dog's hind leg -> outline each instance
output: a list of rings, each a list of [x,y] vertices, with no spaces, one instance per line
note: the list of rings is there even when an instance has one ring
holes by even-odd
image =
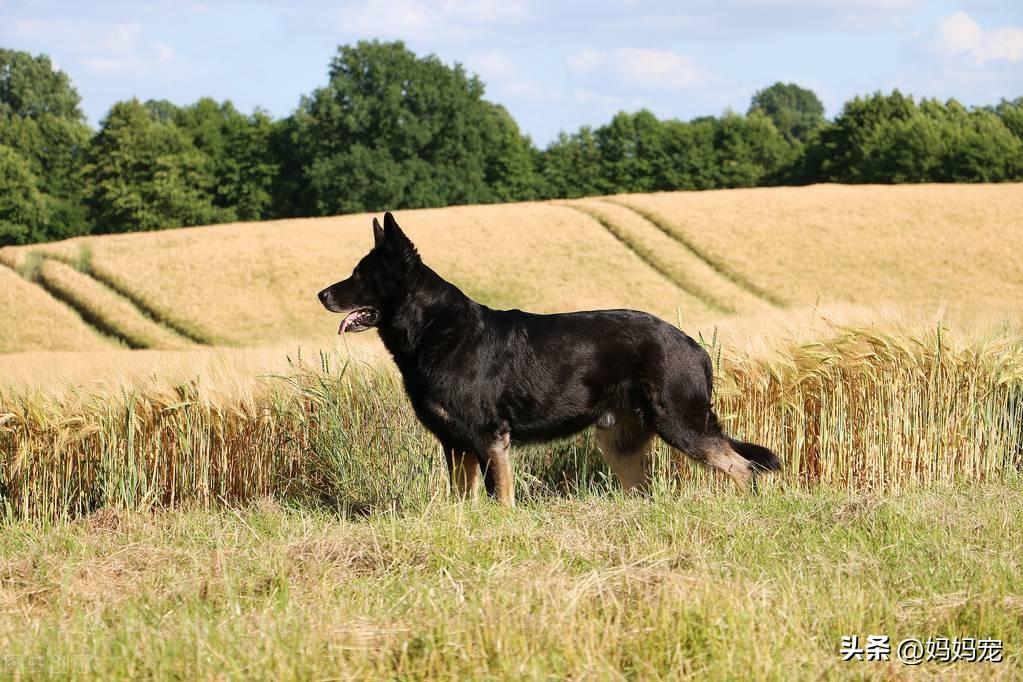
[[[443,446],[450,477],[451,491],[458,499],[468,499],[474,496],[481,472],[479,460],[475,452],[449,447]]]
[[[605,460],[620,482],[624,491],[644,493],[649,491],[651,480],[651,464],[649,456],[649,445],[653,432],[637,415],[629,411],[609,415],[598,423],[596,433],[598,445]]]
[[[484,449],[481,459],[486,489],[489,495],[502,504],[508,506],[515,506],[513,474],[509,458],[510,448],[510,432],[502,431],[494,435]]]

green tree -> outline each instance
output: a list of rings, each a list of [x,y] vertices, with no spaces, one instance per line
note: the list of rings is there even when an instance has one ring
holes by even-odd
[[[777,82],[773,85],[758,91],[753,95],[748,113],[760,112],[767,116],[778,130],[790,141],[806,142],[814,131],[825,125],[824,106],[813,91],[794,84]]]
[[[270,204],[272,184],[277,171],[277,165],[271,155],[270,140],[273,123],[264,112],[258,111],[250,116],[242,115],[229,101],[220,103],[208,98],[203,98],[193,105],[175,109],[171,114],[171,120],[190,137],[194,148],[209,158],[214,179],[213,205],[219,209],[226,220],[257,220],[265,215]]]
[[[760,184],[778,184],[785,170],[799,153],[798,147],[784,138],[765,115],[757,111],[746,117],[729,112],[719,119],[706,117],[687,122],[674,120],[660,121],[648,110],[632,114],[620,112],[608,124],[593,131],[586,126],[574,135],[563,134],[541,154],[540,167],[546,197],[573,197],[602,194],[752,186]]]
[[[316,195],[308,183],[306,175],[307,167],[311,160],[312,150],[303,150],[302,145],[309,141],[308,119],[302,112],[296,112],[295,114],[273,122],[271,126],[269,141],[270,156],[276,165],[277,171],[271,185],[271,201],[268,211],[268,217],[281,218],[316,214]]]
[[[556,140],[549,145],[540,156],[538,164],[541,181],[541,198],[571,198],[610,193],[607,182],[603,176],[603,169],[599,146],[595,135],[591,128],[584,126],[577,133],[570,135],[562,131]]]
[[[672,161],[664,189],[711,189],[719,186],[718,154],[715,150],[715,144],[718,131],[718,120],[712,117],[702,117],[688,122],[676,121],[666,122],[665,134],[667,147]]]
[[[921,111],[941,125],[946,143],[941,149],[940,170],[935,179],[945,182],[998,182],[1023,179],[1023,143],[1006,124],[1006,119],[987,109],[968,109],[953,99],[942,105],[934,100],[921,103]]]
[[[117,232],[147,230],[219,222],[230,216],[213,205],[215,179],[209,158],[195,149],[188,135],[175,124],[156,120],[147,108],[136,100],[116,103],[101,124],[101,129],[90,146],[85,174],[90,187],[89,204],[97,232]]]
[[[154,121],[161,123],[175,123],[180,113],[181,108],[168,100],[162,99],[158,100],[150,99],[143,103],[144,107]]]
[[[308,189],[279,204],[301,213],[328,214],[401,207],[437,206],[499,200],[523,183],[521,164],[504,160],[528,153],[529,145],[510,119],[495,114],[493,106],[482,99],[484,85],[457,65],[449,67],[434,56],[419,58],[400,42],[384,43],[375,41],[340,47],[330,67],[328,84],[304,98],[291,123],[282,130],[293,146],[292,159],[282,161],[282,172],[293,173],[296,165],[302,177],[284,180],[284,187],[305,183]]]
[[[600,152],[601,174],[605,181],[604,189],[607,193],[652,191],[666,188],[664,184],[665,170],[670,163],[665,146],[662,123],[649,111],[642,110],[634,114],[619,112],[608,124],[596,130],[596,139]]]
[[[503,106],[483,101],[490,119],[489,124],[483,127],[483,144],[486,151],[484,166],[484,183],[487,190],[485,201],[505,202],[530,200],[538,197],[540,180],[537,170],[537,152],[529,138],[522,135],[515,121]]]
[[[746,117],[727,111],[717,123],[714,139],[715,161],[714,166],[717,170],[717,180],[714,186],[727,188],[777,184],[784,169],[795,160],[798,151],[775,127],[771,120],[759,111],[754,111]]]
[[[1023,97],[1019,97],[1013,100],[1007,100],[1003,99],[997,106],[994,111],[1001,119],[1004,124],[1018,139],[1023,140]]]
[[[1006,124],[1006,116],[987,109],[970,109],[953,100],[943,103],[936,100],[922,100],[919,105],[896,91],[890,95],[877,94],[865,99],[857,98],[848,103],[834,124],[826,128],[812,145],[808,155],[809,176],[831,181],[893,183],[938,182],[994,182],[1018,179],[1023,173],[1023,154],[1020,140]]]
[[[28,53],[0,48],[0,107],[22,117],[35,118],[47,115],[63,118],[81,120],[83,116],[79,108],[80,98],[65,73],[56,69],[47,55],[32,56]]]
[[[870,164],[862,169],[864,177],[868,177],[875,182],[898,183],[917,183],[941,180],[942,160],[949,142],[947,126],[918,110],[907,118],[898,118],[880,125],[875,136],[866,144],[863,164]]]
[[[83,188],[81,173],[85,150],[91,133],[79,108],[79,97],[66,74],[55,70],[48,57],[42,55],[34,57],[24,52],[0,49],[0,144],[8,147],[20,155],[37,181],[37,188],[48,208],[36,217],[46,223],[31,226],[31,232],[43,239],[56,239],[83,233],[88,229],[85,212],[82,206]]]
[[[867,97],[857,97],[846,103],[835,121],[820,131],[807,153],[809,162],[805,170],[805,175],[819,182],[867,183],[872,182],[890,182],[882,164],[878,164],[875,158],[877,151],[889,143],[885,129],[899,121],[907,122],[917,114],[918,108],[912,97],[908,97],[895,90],[889,96],[879,92]]]
[[[29,163],[16,151],[4,145],[0,145],[0,246],[29,243],[43,240],[48,236],[44,230],[48,220],[49,207],[45,198],[37,188],[38,180],[33,174]]]

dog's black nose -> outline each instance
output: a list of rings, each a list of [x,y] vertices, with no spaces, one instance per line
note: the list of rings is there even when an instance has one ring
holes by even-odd
[[[328,290],[324,289],[318,293],[318,297],[319,299],[322,303],[326,303],[327,296],[328,294]]]

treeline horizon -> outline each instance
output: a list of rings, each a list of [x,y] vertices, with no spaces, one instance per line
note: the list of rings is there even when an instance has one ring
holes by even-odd
[[[66,73],[54,70],[48,56],[0,49],[0,245],[35,243],[82,235],[161,229],[203,224],[468,204],[551,199],[619,193],[838,183],[998,182],[1023,180],[1023,96],[983,108],[881,91],[847,101],[835,119],[827,120],[819,97],[799,85],[777,83],[755,93],[745,115],[730,111],[687,121],[658,118],[648,111],[620,112],[604,125],[564,133],[540,150],[502,106],[484,100],[484,82],[458,65],[448,66],[433,55],[419,57],[399,42],[366,41],[340,47],[329,67],[327,84],[302,97],[293,113],[277,120],[260,110],[244,115],[229,102],[205,98],[185,107],[161,100],[115,102],[95,132],[87,125],[78,94]]]

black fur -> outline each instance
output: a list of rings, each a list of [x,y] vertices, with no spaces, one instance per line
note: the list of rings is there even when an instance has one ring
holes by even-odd
[[[769,448],[752,443],[740,441],[735,439],[729,438],[732,447],[742,456],[751,462],[762,470],[773,471],[780,471],[782,467],[781,463],[777,456]]]
[[[616,423],[616,415],[637,414],[643,427],[692,457],[709,462],[715,447],[731,447],[750,462],[749,469],[780,469],[779,459],[766,447],[734,441],[723,434],[710,405],[712,370],[710,357],[692,338],[655,316],[632,310],[609,310],[541,315],[515,310],[496,310],[476,303],[425,265],[390,213],[385,214],[384,228],[374,219],[374,248],[355,266],[352,276],[318,293],[327,310],[346,314],[348,332],[375,326],[398,366],[415,413],[448,452],[452,448],[481,454],[495,439],[510,436],[512,442],[546,441],[570,435],[595,424],[606,429]]]

